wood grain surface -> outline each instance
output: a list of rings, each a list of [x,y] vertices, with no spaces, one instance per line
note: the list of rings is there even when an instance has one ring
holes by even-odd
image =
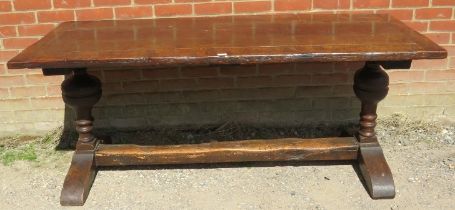
[[[314,61],[323,62],[350,61],[400,61],[404,60],[445,58],[448,52],[427,38],[388,15],[376,14],[276,14],[267,15],[178,18],[68,22],[62,23],[42,39],[19,54],[8,63],[8,68],[79,68],[102,67],[143,66],[235,64],[265,63],[306,62]]]
[[[348,137],[346,138],[294,139],[296,138],[265,140],[249,140],[195,144],[156,146],[118,145],[110,145],[100,144],[96,152],[95,161],[97,166],[141,165],[168,164],[209,163],[239,162],[260,161],[288,161],[311,160],[353,160],[357,159],[358,151],[358,145],[354,137]]]

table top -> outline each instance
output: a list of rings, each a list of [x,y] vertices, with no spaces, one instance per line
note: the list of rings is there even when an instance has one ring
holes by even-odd
[[[270,63],[297,62],[385,61],[446,58],[447,54],[445,50],[430,40],[389,15],[369,14],[277,14],[271,15],[172,18],[154,19],[116,20],[66,22],[61,24],[36,43],[26,49],[7,63],[9,68],[80,68],[103,67],[142,66],[192,65]]]

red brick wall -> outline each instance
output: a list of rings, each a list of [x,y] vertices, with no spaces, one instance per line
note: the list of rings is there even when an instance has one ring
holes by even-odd
[[[416,30],[426,35],[449,51],[449,59],[414,61],[412,71],[400,70],[389,71],[392,84],[389,97],[380,104],[380,114],[403,112],[422,118],[442,117],[455,120],[455,0],[0,0],[0,120],[0,135],[42,132],[62,124],[64,117],[64,106],[61,100],[59,85],[64,77],[43,77],[40,70],[11,70],[6,68],[6,62],[23,49],[54,28],[59,22],[73,20],[87,20],[226,15],[237,14],[324,12],[329,13],[354,12],[361,13],[390,13]],[[172,69],[135,69],[125,73],[117,70],[95,69],[89,71],[99,76],[105,83],[105,93],[95,112],[98,126],[117,127],[125,126],[134,127],[164,125],[219,123],[227,120],[253,123],[280,124],[353,119],[357,114],[358,103],[351,92],[352,74],[360,64],[299,64],[256,66],[215,67],[190,69],[183,67]],[[298,71],[303,68],[311,70]]]

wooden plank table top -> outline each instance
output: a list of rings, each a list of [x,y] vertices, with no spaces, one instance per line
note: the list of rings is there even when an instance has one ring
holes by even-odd
[[[204,17],[155,19],[87,21],[63,23],[36,43],[25,50],[8,62],[8,68],[74,68],[140,66],[197,65],[302,62],[383,61],[398,61],[418,59],[429,59],[446,58],[447,52],[429,39],[408,27],[401,22],[388,15],[370,14],[278,14],[274,15]]]

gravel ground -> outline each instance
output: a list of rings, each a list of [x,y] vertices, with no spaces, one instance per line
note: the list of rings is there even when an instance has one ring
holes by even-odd
[[[119,170],[115,168],[99,170],[88,199],[84,207],[74,207],[73,209],[223,209],[379,209],[455,209],[455,130],[453,126],[444,126],[418,122],[404,122],[402,118],[380,122],[379,132],[386,158],[393,172],[397,191],[396,199],[390,200],[371,200],[358,178],[352,165],[286,165],[246,164],[201,166],[169,168],[123,168]],[[68,151],[51,155],[36,162],[18,161],[9,166],[0,165],[2,176],[0,180],[0,209],[61,209],[59,198],[62,183],[70,162],[72,152]]]

